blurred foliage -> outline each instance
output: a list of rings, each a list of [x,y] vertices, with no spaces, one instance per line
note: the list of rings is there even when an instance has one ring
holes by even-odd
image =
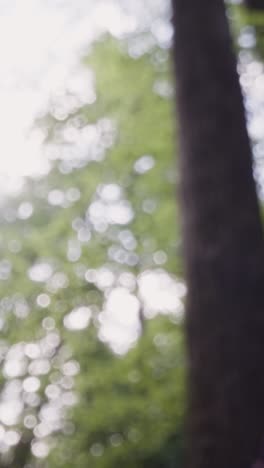
[[[21,196],[8,199],[2,206],[0,256],[0,323],[1,329],[0,356],[2,364],[0,406],[0,438],[1,466],[21,467],[115,467],[120,463],[132,468],[168,468],[182,465],[184,396],[184,358],[181,326],[182,292],[178,300],[178,307],[149,306],[140,289],[140,280],[146,272],[171,281],[181,292],[184,287],[174,274],[181,275],[178,213],[175,204],[176,168],[173,158],[172,91],[167,50],[155,47],[148,53],[136,59],[129,56],[126,41],[114,41],[108,37],[98,43],[84,61],[85,66],[94,71],[96,78],[96,101],[83,106],[61,120],[50,113],[38,123],[47,130],[46,150],[52,155],[52,169],[46,177],[28,180]],[[141,305],[136,334],[129,352],[113,352],[111,342],[102,333],[103,313],[113,290],[127,290],[127,298]],[[78,141],[82,134],[89,139],[86,152],[81,155]],[[73,321],[76,310],[82,325]],[[123,300],[124,314],[129,313]],[[77,133],[77,142],[72,143]]]
[[[247,52],[250,56],[253,52],[254,57],[260,59],[258,60],[263,60],[264,56],[264,11],[258,10],[250,9],[242,5],[235,5],[230,6],[229,11],[230,17],[232,21],[231,24],[238,42],[237,47],[240,52],[244,53]]]
[[[177,463],[180,467],[182,459],[183,371],[182,343],[180,330],[165,319],[157,319],[152,321],[145,335],[141,339],[135,349],[129,352],[125,358],[113,360],[112,356],[105,357],[105,349],[100,350],[99,342],[95,342],[96,354],[91,360],[90,345],[82,349],[83,359],[82,372],[77,383],[81,397],[81,401],[73,412],[72,420],[75,424],[76,434],[70,438],[61,437],[61,442],[51,458],[51,465],[69,467],[76,466],[85,467],[90,464],[95,467],[108,467],[123,464],[132,468],[140,466],[149,467],[172,467]]]

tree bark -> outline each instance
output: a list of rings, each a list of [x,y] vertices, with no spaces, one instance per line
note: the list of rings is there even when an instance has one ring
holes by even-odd
[[[174,49],[177,107],[179,117],[181,190],[185,263],[188,294],[186,309],[186,327],[189,369],[189,393],[188,454],[190,468],[248,468],[257,456],[264,430],[264,243],[258,203],[253,175],[251,149],[246,127],[242,98],[223,0],[173,0]]]
[[[244,0],[245,4],[249,9],[264,10],[264,0]]]

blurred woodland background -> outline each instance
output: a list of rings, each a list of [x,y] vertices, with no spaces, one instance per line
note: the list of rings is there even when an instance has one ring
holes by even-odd
[[[21,12],[16,0],[1,3],[3,25],[11,29],[10,49],[6,48],[6,69],[1,82],[0,102],[5,103],[0,111],[3,133],[0,163],[1,196],[0,239],[0,361],[0,466],[16,468],[114,468],[125,464],[127,468],[172,468],[183,464],[183,419],[185,407],[185,368],[182,324],[186,289],[182,275],[180,223],[176,200],[177,172],[174,101],[170,54],[172,42],[170,2],[157,0],[141,1],[118,0],[90,2],[63,0],[31,3]],[[228,10],[239,60],[240,79],[244,94],[255,159],[255,172],[260,200],[264,200],[264,64],[264,12],[249,12],[235,1]],[[44,21],[43,32],[38,25],[38,21]],[[5,39],[6,30],[2,28],[1,38]]]

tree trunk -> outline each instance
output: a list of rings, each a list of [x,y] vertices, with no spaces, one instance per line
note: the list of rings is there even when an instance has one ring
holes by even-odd
[[[252,169],[252,157],[246,126],[242,99],[223,0],[173,0],[173,20],[175,31],[174,49],[177,107],[179,117],[181,188],[185,264],[188,293],[186,317],[187,342],[189,365],[189,396],[188,447],[190,468],[248,468],[257,456],[264,431],[264,241]]]
[[[264,0],[244,0],[246,6],[251,9],[262,10],[264,9]]]

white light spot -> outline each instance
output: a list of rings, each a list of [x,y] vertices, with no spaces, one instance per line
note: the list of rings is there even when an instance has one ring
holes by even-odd
[[[158,251],[154,253],[153,257],[154,261],[157,265],[161,265],[165,263],[166,263],[167,259],[167,254],[165,252],[161,251]]]
[[[122,190],[120,186],[116,184],[106,184],[108,185],[104,185],[99,188],[99,192],[102,199],[107,202],[114,202],[120,199],[120,198],[122,194]]]
[[[141,297],[146,307],[146,313],[152,316],[158,313],[172,313],[181,316],[183,312],[183,305],[182,300],[186,293],[186,287],[182,282],[178,281],[162,270],[147,271],[141,274],[138,281],[140,297]]]
[[[35,457],[40,458],[46,458],[48,455],[50,450],[46,442],[41,441],[35,442],[35,440],[32,444],[32,452]]]
[[[21,437],[19,433],[13,430],[10,430],[6,432],[5,437],[4,439],[6,444],[9,446],[13,446],[17,445],[20,440]]]
[[[28,271],[29,278],[33,281],[38,282],[46,282],[51,276],[53,272],[53,269],[49,263],[42,262],[36,264],[31,267]]]
[[[169,46],[173,36],[173,29],[171,24],[164,20],[159,18],[159,19],[155,20],[151,27],[151,30],[153,34],[156,38],[159,43],[163,46]]]
[[[46,386],[45,392],[46,396],[50,399],[55,399],[59,398],[61,394],[61,390],[60,389],[57,385],[53,384]]]
[[[40,399],[39,395],[33,392],[31,393],[25,392],[23,395],[23,400],[26,404],[26,405],[31,407],[33,408],[38,407],[40,403]]]
[[[62,370],[63,374],[67,376],[74,376],[78,374],[80,370],[80,366],[78,362],[76,361],[69,361],[63,365]]]
[[[25,220],[29,218],[30,218],[33,213],[33,206],[31,203],[27,202],[24,202],[20,204],[18,210],[18,218],[23,219],[21,220]]]
[[[77,308],[64,317],[64,321],[63,322],[65,327],[71,330],[75,331],[82,330],[88,327],[91,317],[92,313],[90,308],[83,306],[78,308]]]
[[[95,283],[97,279],[97,271],[94,269],[90,269],[85,272],[85,279],[86,281],[91,283]]]
[[[82,252],[80,243],[76,240],[69,240],[68,242],[67,257],[70,262],[74,262],[78,261],[81,256],[81,254]]]
[[[254,47],[256,44],[256,38],[254,28],[250,26],[247,26],[243,28],[238,39],[238,44],[239,42],[240,47],[248,49]]]
[[[3,374],[8,378],[18,377],[24,375],[26,371],[27,361],[24,359],[7,359],[3,367]]]
[[[45,359],[37,359],[30,363],[28,370],[31,375],[43,375],[48,374],[48,373],[50,370],[50,364],[49,360]]]
[[[41,409],[40,414],[40,418],[41,420],[46,422],[53,423],[57,422],[60,418],[61,414],[61,405],[57,403],[60,403],[58,402],[51,402],[53,403],[45,404]]]
[[[59,206],[63,205],[65,198],[64,192],[60,191],[62,190],[55,189],[53,190],[51,190],[48,195],[48,200],[49,204],[55,206]]]
[[[38,358],[40,354],[40,350],[39,345],[38,345],[35,343],[29,343],[25,345],[25,347],[24,351],[25,355],[32,359],[34,359]]]
[[[130,203],[125,200],[121,200],[123,201],[117,202],[112,204],[107,207],[107,215],[108,221],[112,224],[118,224],[123,225],[127,224],[132,221],[133,217],[134,217],[134,213]]]
[[[52,430],[52,426],[50,423],[44,422],[42,422],[36,426],[33,431],[35,436],[40,439],[46,437],[51,434]]]
[[[96,283],[99,289],[103,289],[111,287],[113,285],[115,278],[115,276],[112,271],[106,268],[102,268],[97,271],[97,278]]]
[[[126,352],[136,340],[138,337],[140,332],[139,311],[140,304],[137,298],[126,289],[121,287],[117,287],[110,292],[105,303],[103,312],[101,313],[99,317],[101,325],[99,335],[102,340],[108,342],[117,354],[122,354]]]
[[[158,80],[154,83],[153,90],[154,92],[161,97],[168,99],[172,97],[173,95],[173,88],[171,84],[168,81],[164,80]]]
[[[8,426],[11,426],[17,424],[19,420],[21,414],[23,410],[23,404],[22,402],[18,400],[13,400],[15,401],[9,400],[11,401],[5,401],[2,403],[0,403],[0,421],[4,424]]]
[[[34,377],[27,377],[23,382],[23,388],[26,392],[31,393],[38,391],[40,387],[40,381],[38,378]]]
[[[141,157],[135,162],[134,167],[135,172],[140,173],[138,174],[143,174],[147,172],[153,168],[155,164],[155,161],[153,156],[149,155],[145,155]]]
[[[32,415],[29,415],[25,416],[24,421],[24,426],[29,429],[33,429],[36,425],[37,424],[37,420],[35,416],[31,414]]]
[[[132,273],[128,272],[122,272],[120,276],[118,281],[120,285],[129,290],[132,291],[135,289],[136,285],[136,279],[134,275]]]
[[[12,265],[10,261],[6,259],[4,259],[0,261],[0,280],[7,280],[10,276],[12,269]]]
[[[5,434],[5,430],[3,426],[1,424],[0,426],[0,441],[2,442],[4,438]]]
[[[69,282],[68,278],[66,274],[62,272],[57,272],[51,277],[48,283],[48,287],[49,291],[54,293],[61,289],[67,288]]]
[[[27,304],[25,300],[20,300],[22,301],[16,302],[14,309],[14,313],[18,318],[23,319],[27,317],[30,311],[29,305]]]
[[[37,298],[36,303],[37,301],[38,306],[42,308],[46,308],[50,305],[51,301],[49,295],[43,293],[37,296]]]

